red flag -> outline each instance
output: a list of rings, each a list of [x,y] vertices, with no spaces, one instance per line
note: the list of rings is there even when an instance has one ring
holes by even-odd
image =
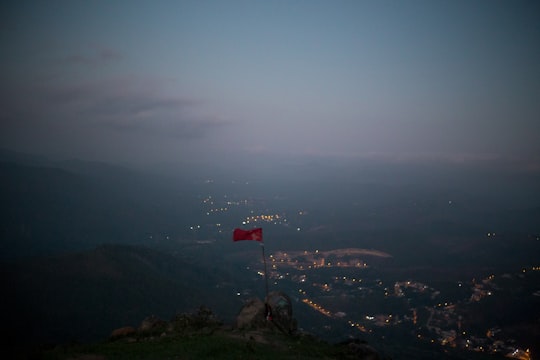
[[[262,228],[257,228],[250,230],[244,230],[237,228],[235,228],[233,234],[233,241],[252,240],[263,242],[262,233]]]

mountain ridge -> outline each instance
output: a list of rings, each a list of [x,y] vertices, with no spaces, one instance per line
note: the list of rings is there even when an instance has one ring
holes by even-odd
[[[27,339],[36,342],[51,342],[66,341],[72,338],[82,341],[103,338],[112,328],[131,323],[151,312],[161,316],[180,311],[186,311],[202,302],[218,308],[230,307],[235,298],[228,298],[218,295],[224,291],[214,287],[220,280],[197,265],[145,247],[122,245],[102,245],[90,251],[27,259],[1,265],[1,271],[5,286],[11,290],[4,300],[12,311],[8,315],[10,323],[16,324],[19,331],[27,334]],[[25,324],[32,324],[28,329]]]

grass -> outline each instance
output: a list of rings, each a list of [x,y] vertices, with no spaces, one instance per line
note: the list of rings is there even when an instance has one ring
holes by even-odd
[[[128,342],[124,340],[87,345],[77,345],[58,347],[43,354],[43,359],[50,360],[70,360],[155,359],[292,359],[329,359],[339,357],[340,351],[337,347],[306,337],[288,337],[277,334],[265,334],[261,337],[259,333],[219,332],[211,335],[161,337],[149,338],[134,342]]]

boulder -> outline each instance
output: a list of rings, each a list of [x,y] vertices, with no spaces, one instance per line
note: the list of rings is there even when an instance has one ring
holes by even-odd
[[[292,303],[288,295],[281,291],[269,292],[266,300],[269,310],[268,319],[271,320],[273,325],[275,325],[278,329],[287,334],[293,334],[297,329],[297,324],[296,319],[293,318]]]
[[[167,322],[156,317],[156,316],[152,315],[144,319],[139,327],[139,331],[142,332],[151,332],[160,331],[160,332],[165,328],[167,327]]]
[[[124,337],[131,336],[136,334],[136,329],[130,326],[125,326],[127,327],[124,327],[113,330],[110,336],[111,339],[116,339]]]
[[[266,326],[266,322],[265,305],[259,298],[252,298],[247,301],[242,308],[237,316],[236,320],[236,324],[237,328],[242,329],[258,328]]]
[[[180,333],[193,332],[197,332],[203,334],[207,334],[211,333],[223,325],[223,324],[207,306],[201,306],[196,313],[188,313],[176,314],[170,322],[168,326],[168,330]]]
[[[257,298],[253,298],[247,301],[242,308],[236,319],[236,326],[240,329],[255,329],[264,328],[272,330],[278,330],[287,334],[293,334],[297,329],[297,325],[296,321],[293,317],[291,299],[283,292],[278,291],[269,293],[266,299],[266,303]]]
[[[349,340],[340,344],[347,346],[347,351],[348,355],[358,359],[367,360],[380,360],[381,358],[379,354],[373,347],[369,345],[364,341],[355,339],[353,340]]]

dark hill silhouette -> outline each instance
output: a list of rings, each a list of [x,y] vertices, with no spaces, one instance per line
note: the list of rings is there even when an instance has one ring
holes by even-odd
[[[3,265],[1,271],[5,288],[9,290],[3,298],[10,328],[11,342],[29,343],[65,342],[69,340],[86,341],[106,338],[113,328],[136,323],[149,314],[166,318],[172,314],[189,310],[201,304],[207,304],[223,314],[223,309],[236,309],[238,305],[234,296],[224,296],[221,289],[215,289],[219,279],[195,265],[147,248],[130,246],[106,245],[91,251],[32,259]]]
[[[2,204],[0,209],[3,240],[2,257],[48,254],[90,247],[98,243],[125,240],[128,234],[136,238],[138,220],[142,219],[133,208],[134,204],[115,194],[114,190],[98,186],[78,175],[56,168],[31,167],[8,163],[0,163],[0,177]],[[128,225],[132,230],[128,230]]]
[[[82,165],[78,163],[79,173],[51,167],[30,166],[7,162],[0,162],[0,232],[2,236],[0,256],[4,259],[34,255],[49,255],[61,252],[89,249],[104,243],[139,244],[148,239],[148,234],[174,230],[186,226],[184,222],[190,222],[190,211],[193,206],[189,197],[174,196],[159,184],[153,184],[141,177],[129,176],[133,173],[106,168],[108,172],[99,172],[104,168],[99,166],[97,170],[82,171]]]

